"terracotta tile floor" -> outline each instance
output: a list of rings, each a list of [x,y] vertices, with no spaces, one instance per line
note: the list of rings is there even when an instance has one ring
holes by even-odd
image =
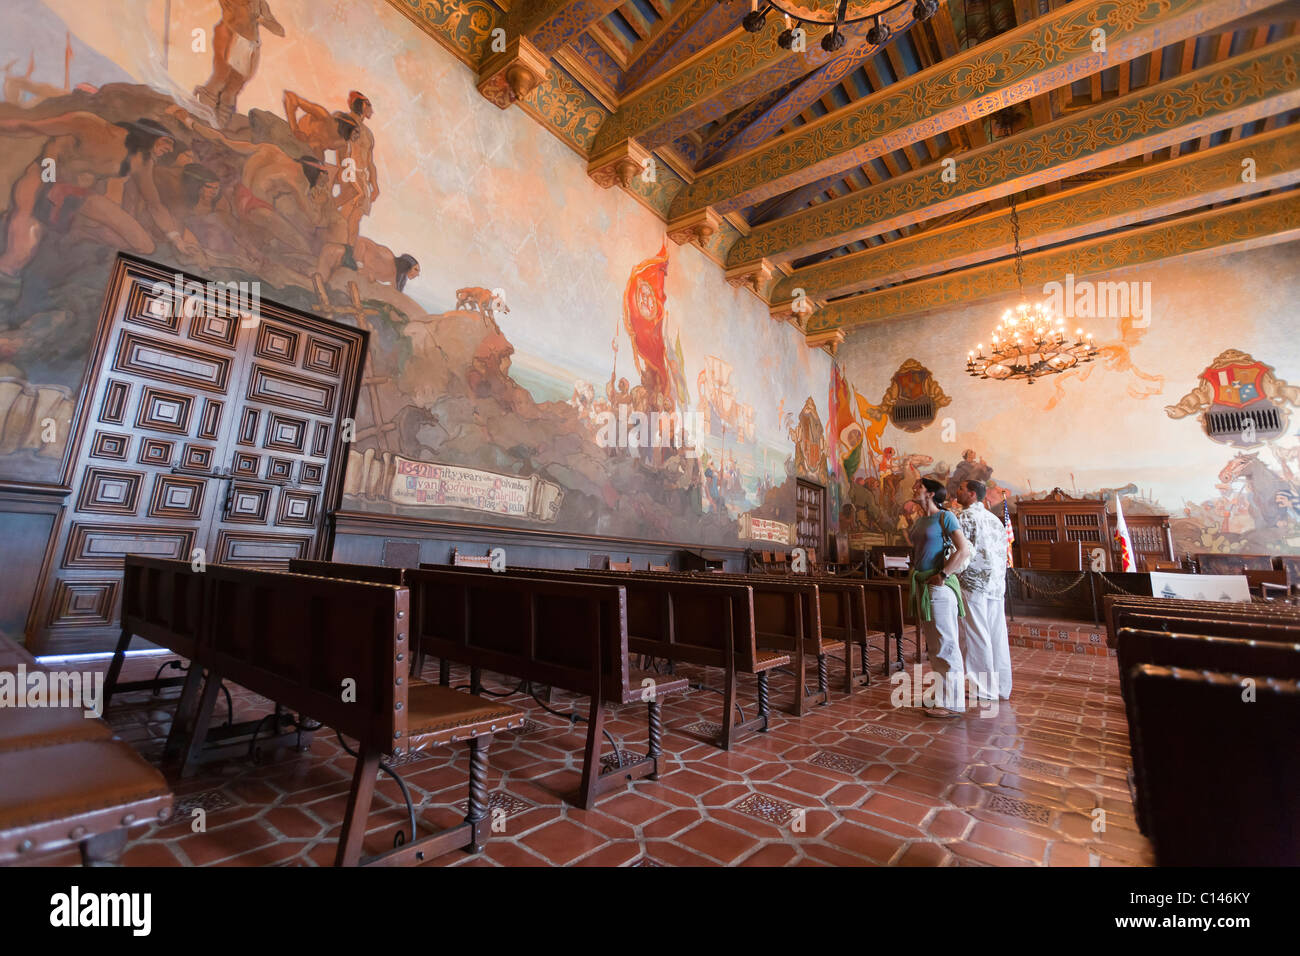
[[[798,720],[778,710],[768,733],[745,737],[728,753],[681,733],[684,727],[721,720],[721,695],[701,689],[665,702],[665,770],[658,781],[635,781],[585,812],[561,801],[578,787],[584,727],[547,713],[522,694],[509,698],[532,718],[522,731],[498,735],[489,754],[491,800],[499,828],[481,856],[455,851],[428,864],[462,866],[900,865],[1091,866],[1152,865],[1152,850],[1137,830],[1127,786],[1128,741],[1114,658],[1012,646],[1015,690],[995,715],[940,722],[893,705],[874,650],[874,683],[851,698],[834,689],[839,668],[832,664],[832,701]],[[258,764],[242,758],[206,765],[194,780],[171,780],[179,801],[172,822],[137,831],[123,859],[128,865],[330,865],[353,766],[329,730],[317,732],[308,752]],[[467,790],[468,748],[460,745],[424,753],[400,767],[424,822],[439,827],[462,819]],[[158,759],[169,721],[171,688],[155,699],[147,691],[119,696],[107,717],[117,732],[150,759]],[[396,785],[384,776],[378,785],[366,853],[389,847],[406,814]],[[628,749],[645,752],[645,708],[623,707],[606,726]],[[269,703],[232,687],[237,719],[268,713]],[[127,664],[126,679],[151,676],[163,659],[138,657]],[[777,674],[771,699],[777,708],[788,706],[794,679]],[[206,832],[194,832],[195,808],[206,811]],[[574,700],[557,691],[551,706],[564,711]],[[510,685],[485,674],[489,689]],[[45,862],[75,863],[74,852]],[[746,717],[754,712],[752,694],[743,700]]]

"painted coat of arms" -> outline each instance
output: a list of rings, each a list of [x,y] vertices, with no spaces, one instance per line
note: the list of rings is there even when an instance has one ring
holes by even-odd
[[[1243,448],[1255,447],[1285,434],[1289,419],[1289,406],[1300,404],[1300,389],[1277,378],[1272,367],[1239,350],[1230,349],[1223,352],[1200,374],[1197,386],[1174,405],[1164,408],[1170,418],[1179,419],[1199,412],[1199,419],[1208,437],[1217,442]]]

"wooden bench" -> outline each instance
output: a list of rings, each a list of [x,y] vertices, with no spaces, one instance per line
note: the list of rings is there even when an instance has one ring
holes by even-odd
[[[635,573],[580,570],[558,572],[547,569],[514,568],[508,574],[528,577],[605,583],[615,579],[627,594],[628,646],[630,652],[675,663],[722,669],[724,706],[721,732],[709,742],[728,750],[741,732],[765,732],[770,724],[768,673],[791,662],[790,655],[758,649],[752,589],[749,585],[719,582],[719,575],[699,571],[703,577],[645,572]],[[753,676],[757,684],[757,716],[737,722],[737,675]]]
[[[153,560],[127,556],[126,565],[142,608],[167,608],[175,605],[151,591],[151,581],[167,593],[199,594],[200,628],[171,640],[160,625],[161,612],[152,618],[150,638],[181,654],[182,647],[193,655],[191,671],[206,670],[191,729],[182,741],[183,773],[188,772],[207,736],[221,680],[228,679],[260,695],[313,718],[358,742],[357,760],[335,861],[336,865],[417,863],[458,847],[474,852],[482,849],[487,814],[486,752],[492,733],[522,726],[524,716],[516,709],[409,678],[409,595],[405,587],[213,565],[198,573],[182,562],[168,562],[170,575],[144,575]],[[414,811],[407,800],[411,832],[405,844],[362,862],[361,851],[377,770],[396,775],[383,759],[468,739],[471,748],[469,810],[464,824],[417,838]],[[177,579],[187,573],[195,580],[187,587]]]
[[[1190,618],[1201,621],[1249,622],[1258,621],[1289,626],[1300,622],[1300,609],[1287,605],[1252,602],[1214,602],[1137,596],[1107,595],[1104,600],[1104,615],[1108,645],[1114,649],[1117,630],[1135,615],[1170,622],[1166,624],[1137,623],[1132,626],[1178,631],[1177,621]]]
[[[408,587],[417,592],[424,612],[414,625],[422,648],[442,659],[470,665],[472,689],[477,689],[482,671],[488,670],[524,681],[563,689],[589,698],[588,730],[578,804],[588,810],[601,795],[634,779],[657,779],[661,754],[663,698],[686,690],[687,680],[633,669],[629,660],[626,594],[621,587],[568,580],[445,567],[407,570]],[[618,706],[639,702],[648,703],[648,749],[645,756],[624,764],[622,750],[615,747],[615,765],[601,769],[600,742],[604,729],[604,703]]]
[[[790,654],[796,681],[790,712],[795,716],[803,716],[809,703],[829,704],[829,683],[825,654],[840,647],[840,642],[822,640],[819,593],[816,584],[789,578],[774,579],[761,575],[750,575],[719,572],[705,572],[709,581],[731,582],[749,586],[753,593],[755,630],[758,648]],[[813,694],[805,692],[806,663],[809,656],[818,663],[818,688]],[[700,578],[700,572],[685,572],[676,579]],[[605,572],[606,576],[616,574],[619,581],[627,580],[627,573]]]
[[[99,718],[87,718],[82,707],[0,707],[0,844],[0,865],[28,861],[76,844],[86,866],[117,862],[131,827],[169,818],[173,809],[173,797],[162,776],[124,742],[113,739],[110,727]],[[18,644],[0,635],[0,669],[16,680],[19,674],[51,673]]]
[[[825,573],[788,575],[782,583],[815,585],[818,604],[818,616],[808,626],[819,626],[820,642],[809,649],[817,655],[819,671],[817,695],[823,704],[828,701],[829,674],[826,666],[834,650],[844,649],[844,658],[835,658],[843,663],[844,670],[843,691],[851,697],[859,687],[870,683],[867,664],[867,641],[869,630],[866,590],[862,581],[837,577]],[[751,584],[760,590],[771,583],[761,574],[733,574],[725,577]],[[852,650],[855,645],[861,650],[861,674],[855,673],[852,662]]]
[[[1233,673],[1266,675],[1273,678],[1300,679],[1300,635],[1290,635],[1296,640],[1291,642],[1279,639],[1275,633],[1255,630],[1260,639],[1150,630],[1122,626],[1117,635],[1117,653],[1121,691],[1125,705],[1134,764],[1133,772],[1135,813],[1140,828],[1145,834],[1148,830],[1147,817],[1142,798],[1141,766],[1137,759],[1137,727],[1139,718],[1135,710],[1131,683],[1133,671],[1143,664]],[[1185,627],[1200,627],[1193,621],[1187,621]]]
[[[1131,675],[1134,721],[1134,765],[1141,768],[1139,791],[1158,865],[1170,866],[1300,866],[1300,820],[1295,801],[1300,788],[1300,753],[1293,730],[1300,725],[1300,683],[1257,676],[1254,702],[1243,702],[1243,675],[1164,667],[1143,663]]]
[[[311,723],[295,719],[276,704],[273,727],[267,731],[268,716],[237,723],[233,721],[233,703],[228,690],[214,686],[213,693],[224,690],[229,714],[225,725],[210,730],[197,749],[189,747],[204,677],[203,664],[196,663],[201,636],[206,625],[205,610],[208,597],[201,574],[189,562],[129,555],[124,566],[121,613],[121,635],[106,675],[104,698],[105,710],[117,692],[174,685],[176,680],[121,682],[119,678],[126,651],[134,636],[139,636],[169,650],[190,663],[183,665],[178,661],[170,664],[185,671],[180,695],[175,701],[172,722],[162,759],[164,768],[175,769],[183,776],[193,775],[200,763],[229,759],[260,744],[261,748],[290,747],[301,752],[309,748],[314,728]]]

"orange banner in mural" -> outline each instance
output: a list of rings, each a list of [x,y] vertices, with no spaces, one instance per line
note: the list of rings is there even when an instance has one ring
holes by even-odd
[[[624,295],[624,325],[633,345],[635,362],[644,384],[653,391],[667,393],[672,380],[668,372],[663,328],[666,300],[665,284],[668,261],[665,243],[657,255],[638,264],[630,276]],[[647,380],[647,369],[654,369],[655,382],[653,386]]]

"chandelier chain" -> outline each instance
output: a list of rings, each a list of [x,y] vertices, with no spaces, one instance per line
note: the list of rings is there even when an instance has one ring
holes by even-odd
[[[1015,270],[1020,298],[1025,299],[1023,286],[1024,270],[1023,257],[1020,236],[1020,226],[1015,193],[1010,196],[1010,218],[1014,244]]]

